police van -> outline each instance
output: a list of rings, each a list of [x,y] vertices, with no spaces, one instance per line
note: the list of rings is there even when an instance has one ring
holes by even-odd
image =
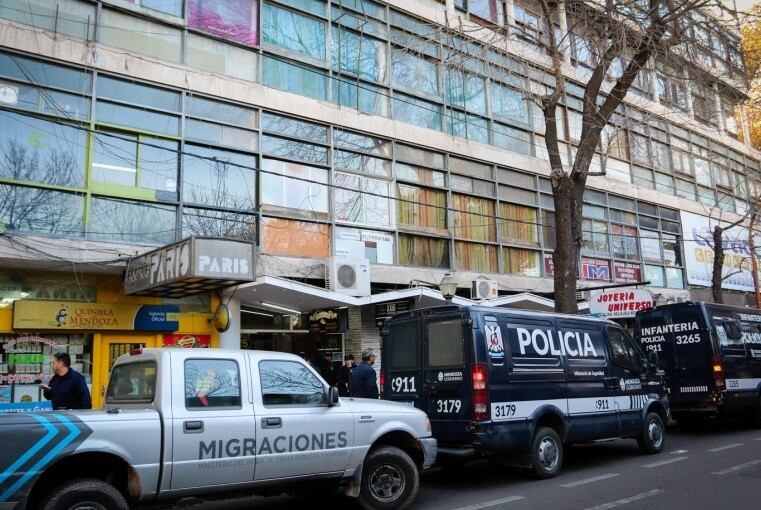
[[[693,424],[708,416],[722,416],[742,413],[750,415],[761,426],[761,310],[698,302],[686,302],[666,305],[638,313],[635,319],[635,336],[643,348],[658,354],[660,368],[664,371],[673,415],[680,424]]]
[[[668,404],[664,388],[644,352],[625,330],[612,322],[577,316],[475,306],[446,306],[405,312],[387,319],[382,329],[382,360],[381,384],[384,398],[408,403],[428,413],[439,448],[438,460],[444,466],[457,464],[476,457],[495,457],[530,469],[539,479],[555,476],[561,468],[565,445],[603,439],[625,437],[636,438],[645,453],[659,453],[664,446]]]

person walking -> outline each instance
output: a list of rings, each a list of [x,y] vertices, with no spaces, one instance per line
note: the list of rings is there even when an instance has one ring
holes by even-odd
[[[53,355],[52,367],[55,375],[51,379],[48,385],[41,385],[44,397],[52,402],[53,409],[91,409],[92,405],[90,392],[88,388],[84,376],[71,368],[71,359],[68,353],[59,352]]]
[[[348,354],[344,356],[344,363],[337,372],[337,384],[340,396],[347,397],[351,395],[351,380],[352,372],[355,367],[353,354]]]
[[[336,386],[336,373],[332,365],[333,357],[333,353],[329,351],[323,351],[316,363],[316,369],[327,383],[331,386]]]
[[[353,370],[351,376],[351,397],[379,399],[379,392],[377,384],[377,375],[372,366],[374,364],[376,357],[373,352],[369,350],[362,351],[362,363]]]

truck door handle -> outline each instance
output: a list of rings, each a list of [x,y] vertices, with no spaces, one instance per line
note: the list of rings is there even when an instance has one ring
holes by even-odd
[[[204,430],[204,425],[203,421],[184,421],[183,424],[183,429],[184,433],[202,433]]]
[[[262,428],[278,428],[282,427],[282,418],[278,417],[266,417],[262,419]]]

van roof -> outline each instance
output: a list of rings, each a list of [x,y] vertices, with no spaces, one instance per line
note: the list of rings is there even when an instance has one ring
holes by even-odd
[[[443,306],[429,307],[413,310],[395,315],[394,317],[402,317],[412,315],[423,310],[430,310],[438,312],[453,311],[474,311],[486,314],[503,314],[524,316],[531,317],[562,318],[574,320],[579,320],[614,325],[619,325],[611,320],[597,317],[562,313],[531,310],[509,308],[491,307],[480,305],[445,305]]]

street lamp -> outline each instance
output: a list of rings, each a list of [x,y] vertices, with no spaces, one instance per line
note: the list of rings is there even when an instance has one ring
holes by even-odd
[[[444,276],[439,284],[439,289],[446,301],[451,303],[452,299],[455,295],[457,290],[458,284],[456,279],[451,272],[447,272]]]

